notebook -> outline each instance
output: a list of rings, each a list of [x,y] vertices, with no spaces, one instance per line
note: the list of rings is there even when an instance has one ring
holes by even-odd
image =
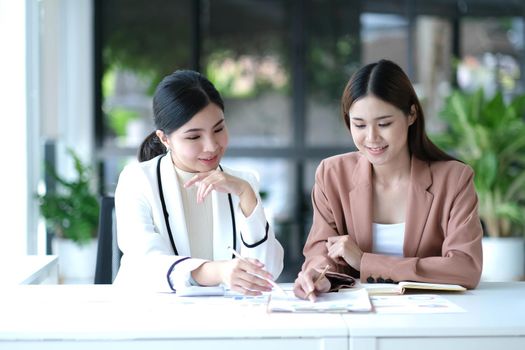
[[[421,282],[403,281],[396,284],[386,283],[364,283],[360,285],[367,290],[369,295],[392,294],[404,294],[408,290],[423,290],[454,292],[461,292],[466,291],[466,288],[460,285],[454,284],[427,283]]]

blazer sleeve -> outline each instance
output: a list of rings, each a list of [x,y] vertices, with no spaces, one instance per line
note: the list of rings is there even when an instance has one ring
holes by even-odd
[[[302,267],[303,271],[309,268],[322,268],[327,265],[334,267],[340,272],[348,272],[342,270],[340,265],[336,264],[332,259],[328,257],[328,252],[326,245],[329,237],[339,235],[333,213],[332,206],[325,192],[324,171],[325,164],[323,160],[317,169],[315,177],[315,181],[311,195],[313,211],[313,219],[312,226],[303,250],[305,261]]]
[[[161,234],[153,218],[153,211],[160,209],[155,207],[152,186],[145,173],[141,168],[134,164],[122,170],[115,193],[115,207],[117,227],[117,238],[119,247],[123,254],[120,267],[114,284],[128,287],[161,291],[171,291],[175,289],[173,279],[176,270],[182,284],[189,284],[189,278],[191,271],[201,265],[205,260],[197,259],[187,259],[187,257],[174,255],[168,238]]]
[[[482,265],[482,250],[481,245],[482,229],[477,210],[477,197],[473,182],[473,171],[465,165],[456,183],[456,187],[452,189],[454,196],[450,209],[440,208],[444,217],[448,217],[444,231],[444,236],[442,240],[441,256],[409,257],[393,257],[368,253],[364,253],[361,262],[361,278],[366,279],[368,275],[374,278],[392,279],[394,281],[402,281],[406,280],[435,283],[448,283],[459,284],[471,289],[476,287],[480,280]],[[443,234],[437,230],[438,222],[426,222],[425,235],[433,235],[440,238]],[[441,187],[440,191],[448,190]]]
[[[283,263],[284,251],[267,219],[265,213],[259,193],[259,184],[255,176],[251,173],[247,173],[242,175],[251,186],[255,193],[257,198],[257,204],[252,213],[247,218],[242,212],[239,202],[235,210],[236,220],[240,226],[241,248],[240,252],[242,256],[255,258],[265,264],[265,269],[272,274],[276,280],[283,270]]]

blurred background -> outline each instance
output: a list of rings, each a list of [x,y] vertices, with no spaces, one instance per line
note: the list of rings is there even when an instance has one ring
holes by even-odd
[[[446,127],[439,115],[446,98],[454,88],[469,92],[483,86],[488,96],[499,92],[508,97],[523,92],[525,60],[525,3],[520,0],[141,0],[27,0],[24,9],[24,61],[28,93],[22,97],[29,107],[27,113],[28,135],[24,142],[30,174],[26,180],[26,227],[16,249],[34,254],[51,253],[52,234],[45,230],[34,197],[34,192],[53,189],[54,181],[46,176],[43,164],[49,162],[64,176],[76,174],[66,150],[71,147],[94,170],[91,179],[98,195],[112,195],[123,165],[136,160],[137,146],[153,129],[151,106],[153,90],[162,77],[177,69],[193,69],[204,73],[216,86],[225,100],[225,113],[230,133],[230,146],[222,163],[233,168],[249,168],[259,172],[264,203],[277,236],[286,251],[285,270],[279,281],[293,281],[303,260],[302,249],[311,224],[310,194],[315,170],[322,158],[354,150],[351,138],[341,119],[339,105],[341,93],[351,74],[362,65],[383,58],[394,60],[408,73],[424,106],[429,132],[441,132]]]

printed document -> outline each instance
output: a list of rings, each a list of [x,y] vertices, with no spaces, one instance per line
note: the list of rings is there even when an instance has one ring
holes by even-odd
[[[318,295],[315,303],[308,300],[299,299],[290,292],[285,295],[278,293],[272,293],[268,305],[268,312],[317,312],[324,313],[367,312],[371,311],[372,307],[367,291],[362,289],[345,289],[338,292],[324,293]]]

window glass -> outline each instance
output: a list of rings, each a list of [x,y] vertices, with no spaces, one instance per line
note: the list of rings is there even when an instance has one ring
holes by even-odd
[[[284,269],[279,281],[284,281],[289,282],[294,280],[302,262],[302,257],[301,253],[303,245],[302,234],[298,233],[297,220],[294,216],[294,212],[296,203],[295,199],[297,196],[294,189],[296,174],[292,161],[284,159],[268,158],[231,158],[225,157],[221,163],[225,166],[237,170],[250,171],[254,173],[258,176],[260,183],[260,191],[268,221],[273,228],[276,236],[283,247],[285,252]]]
[[[221,163],[226,166],[235,170],[240,170],[252,172],[258,177],[260,184],[259,191],[263,200],[264,206],[268,213],[268,216],[272,218],[272,222],[278,221],[287,220],[293,215],[294,195],[293,190],[294,174],[292,165],[287,160],[262,158],[258,159],[252,158],[231,158],[225,157]]]
[[[369,63],[384,58],[390,59],[400,65],[406,72],[408,67],[408,59],[407,55],[408,49],[408,20],[403,16],[391,14],[373,13],[363,13],[360,17],[361,29],[360,27],[362,47],[362,63]]]
[[[307,12],[306,24],[306,49],[305,66],[307,77],[305,108],[306,112],[306,145],[311,146],[351,146],[352,142],[341,117],[340,100],[343,90],[350,76],[360,64],[359,12],[355,11],[356,1],[312,1],[309,5]]]
[[[110,0],[101,3],[102,22],[102,47],[103,65],[102,82],[102,108],[104,124],[104,138],[103,143],[107,146],[136,148],[147,134],[153,130],[151,111],[151,99],[154,89],[162,77],[177,69],[190,69],[190,24],[191,0],[158,0],[144,1]]]
[[[524,36],[524,23],[522,18],[502,17],[504,18],[466,18],[462,21],[461,32],[461,59],[458,65],[457,76],[457,81],[460,88],[467,91],[472,91],[482,87],[488,95],[493,95],[496,91],[500,90],[507,94],[522,90],[520,80],[521,70],[519,61],[523,60]]]
[[[113,154],[115,155],[107,156],[101,164],[99,168],[102,173],[102,178],[104,182],[101,185],[104,194],[113,194],[115,191],[120,173],[127,164],[138,161],[136,156],[132,156],[120,154]]]
[[[285,14],[286,1],[257,1],[253,0],[240,2],[224,0],[209,1],[205,10],[206,15],[203,25],[203,49],[202,60],[203,71],[215,85],[225,99],[225,105],[232,146],[271,147],[291,145],[292,140],[290,84],[289,49],[286,44],[288,25]]]
[[[439,130],[444,127],[443,123],[439,116],[445,98],[450,93],[452,72],[453,59],[451,55],[452,49],[452,25],[450,20],[444,18],[429,16],[418,16],[415,22],[413,47],[415,51],[414,60],[414,76],[412,82],[424,110],[427,130],[431,132]]]

